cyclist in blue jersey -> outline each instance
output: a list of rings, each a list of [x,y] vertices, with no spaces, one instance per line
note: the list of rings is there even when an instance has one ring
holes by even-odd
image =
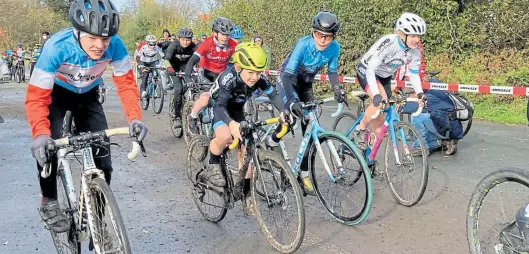
[[[142,123],[142,116],[139,104],[139,95],[127,50],[121,38],[117,35],[119,28],[119,15],[115,6],[110,0],[74,0],[70,6],[69,17],[73,27],[59,31],[47,41],[36,64],[27,89],[25,105],[27,119],[31,128],[33,140],[30,145],[32,156],[36,159],[42,196],[40,214],[47,228],[58,233],[68,231],[70,226],[67,216],[61,209],[57,200],[57,190],[56,175],[57,159],[48,157],[46,146],[54,139],[61,138],[63,120],[67,111],[71,111],[78,132],[95,132],[107,129],[108,125],[102,106],[98,101],[97,90],[108,64],[113,68],[113,79],[128,122],[130,135],[135,136],[141,141],[147,135],[147,126]],[[94,156],[95,165],[103,171],[106,181],[110,184],[112,169],[110,151],[110,146],[104,146],[108,152],[107,156]],[[47,179],[40,176],[43,166],[51,162],[52,173]]]
[[[230,35],[230,38],[234,39],[237,43],[241,43],[244,36],[244,34],[241,28],[242,27],[237,26],[233,26],[233,29]]]
[[[281,72],[277,87],[278,92],[282,98],[286,108],[302,121],[302,132],[305,133],[308,124],[304,120],[304,112],[301,106],[301,102],[309,102],[314,100],[313,89],[312,84],[316,75],[323,67],[328,66],[328,74],[334,94],[335,98],[338,102],[343,102],[345,93],[341,84],[339,84],[337,70],[340,51],[340,44],[335,40],[337,32],[339,31],[340,25],[336,15],[330,12],[320,12],[312,19],[312,34],[308,36],[303,37],[297,41],[293,49],[287,57],[280,70]],[[307,154],[305,153],[301,167],[301,175],[306,192],[311,195],[315,195],[313,187],[308,176]],[[274,133],[266,143],[274,149],[278,149],[277,143],[279,140]],[[275,133],[279,133],[281,126],[278,126]]]

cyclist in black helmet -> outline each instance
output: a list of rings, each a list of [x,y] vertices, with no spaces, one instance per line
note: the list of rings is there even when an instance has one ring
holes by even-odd
[[[140,97],[132,70],[131,60],[124,44],[118,35],[120,21],[117,9],[110,0],[73,0],[69,12],[69,18],[73,27],[59,31],[47,41],[36,64],[27,89],[25,105],[27,119],[31,128],[33,140],[30,145],[32,156],[36,159],[42,196],[40,214],[47,228],[55,232],[65,232],[69,230],[70,224],[67,217],[61,209],[57,200],[56,168],[52,169],[52,174],[47,178],[43,178],[39,175],[44,165],[51,162],[52,167],[57,167],[56,158],[48,158],[46,149],[48,142],[61,137],[63,121],[66,111],[71,111],[78,132],[95,132],[109,129],[102,106],[98,101],[98,85],[102,83],[102,76],[109,64],[113,70],[113,77],[129,126],[130,135],[142,140],[147,135],[147,126],[143,124],[139,101]],[[110,156],[94,156],[95,165],[103,171],[106,181],[110,184],[112,169],[110,151],[110,147],[106,146]],[[140,129],[139,133],[134,132],[135,128]]]

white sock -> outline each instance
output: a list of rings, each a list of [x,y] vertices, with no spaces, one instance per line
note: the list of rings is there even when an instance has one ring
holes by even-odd
[[[278,145],[278,143],[277,143],[272,140],[272,136],[270,134],[268,137],[268,145],[272,147],[277,147]]]
[[[301,171],[301,177],[303,178],[308,177],[308,171]]]
[[[195,112],[191,112],[190,115],[191,117],[195,119],[198,118],[198,114],[194,113]]]

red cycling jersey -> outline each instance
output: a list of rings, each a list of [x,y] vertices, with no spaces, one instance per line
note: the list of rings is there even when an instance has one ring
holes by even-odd
[[[230,38],[228,40],[227,46],[223,49],[217,46],[214,40],[213,35],[207,38],[199,45],[194,54],[198,55],[200,58],[199,67],[203,68],[212,72],[219,74],[224,71],[227,67],[230,59],[235,50],[237,43],[236,41]]]

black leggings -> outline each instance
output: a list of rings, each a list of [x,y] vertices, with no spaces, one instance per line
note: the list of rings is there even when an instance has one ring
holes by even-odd
[[[51,138],[56,139],[61,138],[63,129],[63,121],[67,110],[71,111],[75,126],[77,132],[93,132],[105,130],[108,126],[102,106],[97,100],[98,96],[97,87],[84,94],[77,94],[55,84],[51,94],[51,103],[49,106],[49,113],[48,118],[51,124]],[[50,199],[57,199],[57,193],[56,177],[57,167],[57,156],[52,157],[52,168],[51,175],[47,178],[43,178],[39,175],[43,168],[37,165],[41,190],[43,196]],[[110,147],[106,145],[107,151],[100,151],[100,155],[96,156],[97,147],[93,147],[94,155],[94,159],[96,166],[104,172],[107,183],[110,184],[112,169],[110,153]]]
[[[147,72],[142,73],[142,80],[140,88],[140,92],[141,92],[145,91],[148,77],[149,76],[148,73],[152,70],[150,70]],[[155,62],[148,63],[142,62],[141,64],[147,67],[156,67],[157,65],[157,63]]]
[[[174,111],[175,117],[181,117],[182,97],[186,90],[183,85],[182,78],[177,75],[173,76],[170,76],[173,82],[174,86],[174,96],[173,94]]]

